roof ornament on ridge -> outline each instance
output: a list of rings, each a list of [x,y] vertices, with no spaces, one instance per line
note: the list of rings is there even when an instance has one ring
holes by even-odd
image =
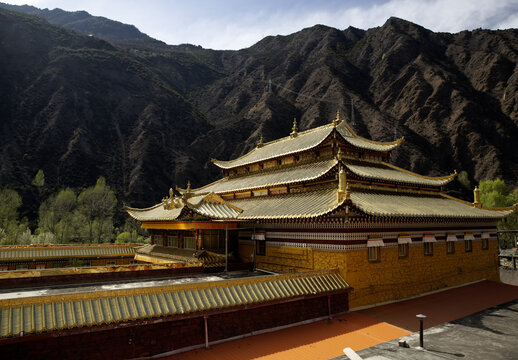
[[[183,207],[184,205],[180,197],[175,196],[172,188],[170,188],[169,191],[169,196],[162,199],[162,203],[165,210],[171,210],[177,208]]]
[[[292,131],[290,135],[293,138],[298,136],[298,132],[297,121],[295,117],[293,123]]]
[[[264,143],[263,142],[263,136],[261,135],[257,145],[257,148],[259,148],[263,147]]]
[[[341,111],[337,110],[336,118],[332,120],[333,127],[335,127],[341,122],[340,117],[340,112]]]

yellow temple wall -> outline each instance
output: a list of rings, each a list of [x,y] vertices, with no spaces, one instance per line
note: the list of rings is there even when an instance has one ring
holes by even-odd
[[[385,247],[381,248],[380,262],[369,262],[366,248],[355,250],[342,251],[289,247],[266,247],[266,256],[257,256],[257,268],[281,273],[338,268],[341,274],[354,290],[348,295],[351,308],[401,299],[444,288],[463,284],[483,279],[499,281],[499,273],[497,249],[497,241],[489,241],[489,250],[482,250],[481,241],[473,241],[472,252],[465,252],[464,241],[457,241],[454,255],[446,253],[446,243],[434,243],[433,256],[425,256],[422,244],[409,245],[409,255],[405,258],[399,258],[397,246]],[[247,245],[248,256],[253,253],[253,246]],[[240,246],[240,251],[245,249],[245,246]]]

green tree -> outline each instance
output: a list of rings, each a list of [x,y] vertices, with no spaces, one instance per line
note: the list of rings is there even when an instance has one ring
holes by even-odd
[[[45,177],[44,173],[42,169],[39,169],[37,173],[32,181],[32,185],[37,186],[35,187],[41,188],[44,186],[45,182]]]
[[[480,196],[480,200],[484,206],[489,207],[503,207],[512,206],[517,200],[514,196],[512,192],[510,192],[507,186],[504,181],[500,179],[492,180],[481,181],[479,184]]]
[[[66,243],[70,242],[74,239],[75,233],[74,231],[75,225],[74,217],[77,215],[74,212],[77,206],[77,197],[73,190],[69,188],[62,190],[57,194],[52,195],[40,205],[39,212],[39,219],[38,224],[40,233],[48,232],[54,234],[58,243]]]
[[[6,231],[13,223],[16,224],[18,223],[18,208],[22,205],[22,201],[21,196],[14,190],[5,188],[0,190],[0,227]]]
[[[30,244],[32,240],[31,232],[27,225],[27,219],[19,220],[18,208],[22,205],[22,200],[20,195],[14,190],[5,188],[0,190],[0,244],[7,245],[26,244]]]
[[[88,242],[96,242],[98,243],[110,241],[113,233],[113,218],[115,211],[117,200],[113,191],[106,183],[105,177],[100,177],[97,181],[95,187],[90,187],[81,192],[78,198],[78,213],[84,217],[85,223],[84,239]]]
[[[485,207],[509,207],[518,202],[518,187],[511,191],[508,188],[504,181],[500,179],[492,180],[481,181],[479,185],[480,195],[480,200]],[[518,230],[518,214],[515,210],[515,212],[499,222],[497,226],[499,230]],[[500,235],[501,245],[504,248],[515,246],[515,234],[504,234],[506,233]]]

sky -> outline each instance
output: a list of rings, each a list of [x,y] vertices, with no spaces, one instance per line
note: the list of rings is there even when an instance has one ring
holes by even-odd
[[[141,31],[152,37],[172,45],[188,43],[218,50],[247,48],[268,35],[287,35],[317,24],[322,24],[341,29],[351,26],[363,29],[382,26],[389,17],[394,16],[416,23],[436,32],[456,32],[478,28],[491,29],[518,28],[518,0],[102,0],[101,0],[0,0],[2,2],[18,5],[26,4],[49,9],[60,8],[67,11],[84,10],[95,16],[102,16],[125,23],[134,25]]]

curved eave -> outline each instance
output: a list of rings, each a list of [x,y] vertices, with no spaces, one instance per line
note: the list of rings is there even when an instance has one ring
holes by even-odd
[[[391,168],[402,172],[417,177],[415,178],[420,178],[432,181],[437,182],[438,186],[442,186],[447,184],[453,180],[458,174],[456,171],[453,173],[449,175],[441,177],[432,177],[419,174],[410,171],[396,166],[385,162],[380,162],[384,165]]]
[[[404,137],[392,142],[383,142],[371,140],[362,137],[357,135],[343,120],[336,128],[338,132],[347,143],[356,148],[365,150],[369,150],[379,152],[386,152],[391,151],[396,148],[402,143],[404,142]]]
[[[457,174],[453,174],[449,176],[436,178],[422,176],[405,170],[383,162],[380,163],[388,168],[385,168],[344,163],[344,166],[354,175],[361,179],[379,181],[411,186],[432,187],[438,187],[448,184]]]
[[[332,124],[328,124],[316,128],[297,133],[295,137],[290,136],[264,143],[263,146],[255,148],[246,154],[232,160],[225,161],[214,159],[210,159],[214,164],[222,169],[230,169],[255,163],[269,160],[309,150],[320,145],[332,132],[334,128]],[[297,146],[297,143],[302,143],[306,137],[313,135],[318,132],[322,132],[321,136],[315,136],[315,139],[308,141],[308,143],[302,146]],[[257,153],[264,153],[264,155],[252,156]],[[280,147],[285,142],[285,148]],[[276,144],[281,149],[275,149]]]

